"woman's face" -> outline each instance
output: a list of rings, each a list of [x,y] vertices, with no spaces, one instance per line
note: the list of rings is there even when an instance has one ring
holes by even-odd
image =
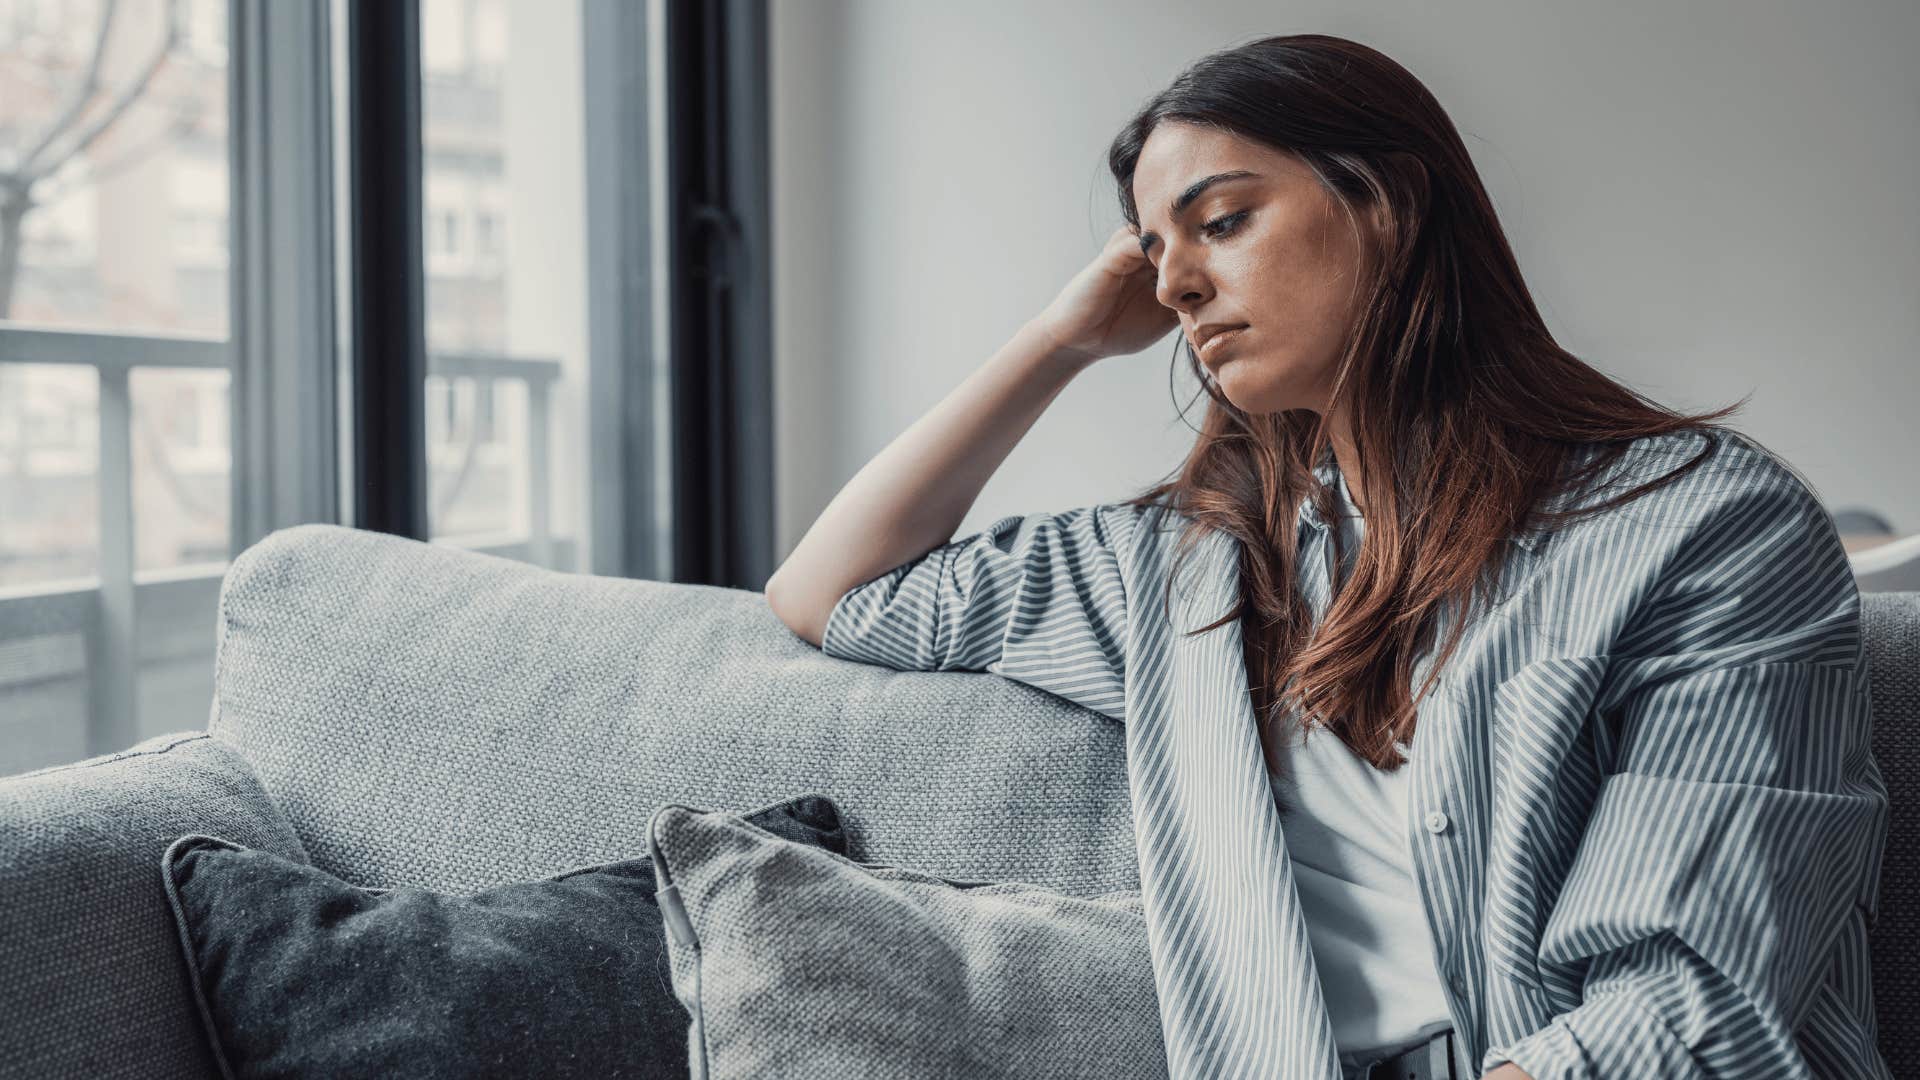
[[[1334,371],[1354,326],[1364,255],[1344,213],[1309,168],[1290,156],[1233,134],[1187,123],[1162,122],[1151,133],[1136,164],[1133,187],[1144,251],[1157,272],[1157,299],[1180,316],[1182,331],[1229,401],[1248,414],[1262,414],[1300,408],[1322,411],[1331,391]],[[1198,330],[1211,324],[1245,325],[1212,348],[1199,347]],[[1209,176],[1243,171],[1254,175],[1211,183],[1176,213],[1172,205]]]

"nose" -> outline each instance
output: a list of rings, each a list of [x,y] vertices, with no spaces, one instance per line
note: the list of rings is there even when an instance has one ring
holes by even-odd
[[[1210,282],[1199,262],[1169,248],[1161,261],[1156,282],[1156,298],[1164,306],[1187,314],[1205,303],[1212,293]]]

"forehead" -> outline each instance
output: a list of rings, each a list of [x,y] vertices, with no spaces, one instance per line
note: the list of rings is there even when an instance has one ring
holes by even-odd
[[[1165,217],[1170,202],[1196,180],[1221,172],[1245,170],[1260,174],[1261,179],[1240,184],[1285,184],[1299,181],[1303,167],[1288,155],[1259,142],[1217,128],[1169,120],[1156,125],[1143,146],[1132,177],[1132,191],[1143,228]]]

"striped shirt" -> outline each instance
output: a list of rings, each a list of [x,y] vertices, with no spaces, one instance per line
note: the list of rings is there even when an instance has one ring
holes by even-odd
[[[1408,800],[1410,856],[1456,1034],[1483,1072],[1509,1060],[1534,1079],[1891,1077],[1877,1051],[1867,955],[1887,825],[1887,790],[1869,751],[1870,703],[1857,588],[1832,521],[1805,485],[1744,436],[1722,440],[1712,460],[1655,493],[1549,533],[1515,534],[1499,575],[1499,603],[1478,611],[1419,715]],[[1161,603],[1182,518],[1164,509],[1105,504],[1004,518],[857,586],[835,603],[821,645],[828,655],[906,670],[977,670],[1024,682],[1124,723],[1143,903],[1171,1075],[1339,1080],[1338,1051],[1254,724],[1237,619],[1199,636],[1183,634],[1227,614],[1238,598],[1238,542],[1209,532],[1180,569],[1169,611]],[[1697,434],[1638,439],[1606,476],[1630,485],[1666,473],[1701,447]],[[1301,562],[1319,564],[1329,527],[1306,499],[1298,511]],[[1299,577],[1317,615],[1328,598]]]
[[[1345,1070],[1358,1076],[1364,1063],[1390,1057],[1451,1028],[1452,1022],[1410,856],[1408,785],[1413,770],[1405,765],[1391,771],[1377,769],[1327,730],[1289,727],[1272,742],[1282,771],[1269,777],[1279,804],[1293,878],[1307,924],[1321,987]],[[1311,596],[1326,595],[1323,577],[1351,578],[1366,523],[1337,472],[1332,484],[1342,545],[1323,544],[1324,566],[1301,562],[1300,586]],[[1399,741],[1395,745],[1409,762],[1415,748]]]

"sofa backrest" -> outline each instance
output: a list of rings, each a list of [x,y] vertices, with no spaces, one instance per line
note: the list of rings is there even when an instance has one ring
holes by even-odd
[[[778,622],[761,592],[561,573],[456,548],[324,524],[277,531],[236,558],[221,589],[211,734],[244,754],[321,867],[359,885],[471,890],[645,852],[644,826],[663,802],[743,812],[801,793],[826,793],[845,811],[855,856],[966,880],[1024,880],[1082,894],[1139,886],[1121,731],[1115,722],[1022,684],[965,673],[898,673],[826,657]]]

